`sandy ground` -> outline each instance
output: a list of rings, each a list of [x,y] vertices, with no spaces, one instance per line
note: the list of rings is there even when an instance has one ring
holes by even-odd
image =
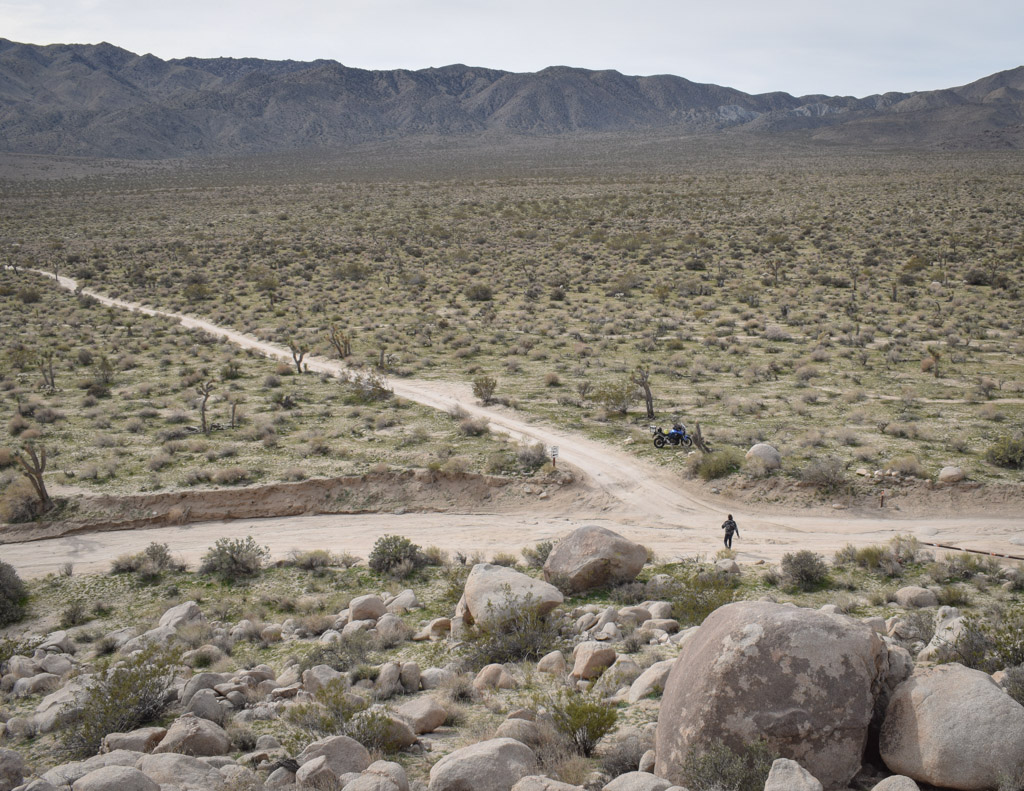
[[[467,512],[308,516],[198,523],[186,526],[85,534],[3,546],[1,556],[27,578],[54,572],[69,561],[78,572],[106,571],[117,555],[139,551],[153,541],[164,542],[185,561],[194,564],[218,537],[252,536],[279,558],[292,550],[320,548],[348,552],[365,558],[376,539],[386,533],[399,533],[424,546],[435,545],[452,552],[492,554],[499,551],[518,553],[522,547],[560,536],[583,524],[599,524],[645,544],[664,560],[697,554],[712,555],[722,546],[720,525],[730,511],[741,528],[734,545],[740,562],[777,561],[785,553],[807,548],[828,556],[847,543],[858,545],[883,543],[900,534],[913,534],[923,541],[1024,557],[1024,514],[1014,510],[986,511],[970,516],[904,516],[890,509],[868,514],[822,509],[816,512],[762,514],[742,505],[710,499],[687,488],[679,478],[626,452],[577,435],[530,422],[505,407],[483,407],[474,401],[468,384],[397,378],[389,382],[395,394],[442,410],[458,405],[472,414],[486,417],[494,430],[559,448],[559,463],[571,466],[583,496],[574,501],[538,501],[525,512],[481,513],[480,507],[466,507]],[[174,317],[185,326],[201,329],[274,358],[290,361],[289,350],[197,318],[160,311],[86,291],[107,305]],[[344,363],[323,358],[307,359],[310,371],[338,374]],[[78,286],[74,280],[61,277],[58,284],[72,291]]]

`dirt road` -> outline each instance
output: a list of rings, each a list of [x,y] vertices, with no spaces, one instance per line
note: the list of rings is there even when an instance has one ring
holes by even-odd
[[[901,518],[893,511],[858,517],[848,513],[759,515],[740,506],[711,502],[687,490],[678,477],[633,455],[576,434],[540,425],[505,407],[484,407],[474,402],[468,384],[398,378],[389,382],[395,394],[441,410],[457,406],[490,422],[492,429],[517,438],[560,447],[559,463],[572,465],[582,486],[605,496],[590,499],[603,505],[571,511],[539,500],[527,513],[384,514],[349,516],[302,516],[249,521],[200,523],[182,527],[88,534],[3,547],[2,557],[29,578],[54,571],[68,561],[81,571],[103,571],[118,554],[137,551],[152,541],[165,542],[188,562],[195,562],[219,536],[252,536],[279,557],[296,548],[323,548],[366,556],[378,536],[397,532],[425,546],[433,544],[450,551],[481,552],[488,557],[498,551],[517,552],[524,546],[562,535],[580,524],[600,524],[644,543],[665,559],[697,553],[714,554],[721,545],[720,524],[731,511],[741,528],[734,546],[741,561],[777,561],[783,553],[808,548],[829,556],[844,544],[881,543],[898,534],[916,534],[921,540],[1007,554],[1024,555],[1024,517],[1000,516]],[[273,358],[291,362],[289,350],[194,317],[143,306],[83,290],[108,306],[173,318],[186,327],[197,328]],[[306,359],[310,371],[338,374],[344,370],[343,362],[315,357]],[[62,276],[55,282],[74,292],[76,281]]]

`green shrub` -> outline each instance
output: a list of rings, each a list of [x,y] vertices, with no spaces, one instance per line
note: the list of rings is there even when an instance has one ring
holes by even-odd
[[[489,603],[490,617],[482,618],[473,629],[469,631],[461,648],[461,653],[471,667],[478,669],[489,664],[535,660],[558,647],[561,642],[557,624],[545,615],[541,615],[533,602],[532,593],[522,597],[513,596],[505,585],[501,611],[508,614],[501,618],[493,617],[493,609]]]
[[[618,711],[596,695],[564,689],[544,700],[543,704],[551,717],[556,731],[568,739],[577,753],[587,757],[591,756],[600,739],[615,728],[618,718]]]
[[[39,501],[32,486],[26,478],[19,478],[8,486],[0,495],[0,523],[21,523],[33,520],[39,513]]]
[[[536,544],[534,547],[525,547],[520,551],[528,567],[533,568],[542,568],[554,546],[554,541],[546,540]]]
[[[82,600],[76,600],[67,606],[61,613],[59,622],[62,629],[66,629],[83,624],[91,620],[86,607]]]
[[[362,699],[349,693],[345,681],[339,678],[330,681],[314,693],[312,701],[291,706],[285,711],[285,719],[288,723],[314,739],[344,733],[347,725],[355,714],[366,709],[367,705]]]
[[[831,457],[824,459],[818,459],[811,461],[801,474],[801,479],[804,484],[811,486],[824,493],[833,493],[843,487],[846,483],[846,476],[844,466],[839,459]]]
[[[705,481],[713,480],[727,476],[737,471],[742,467],[744,456],[737,448],[726,448],[701,456],[696,463],[694,472]]]
[[[1024,705],[1024,665],[1007,668],[1003,681],[1002,686],[1012,698],[1022,705]]]
[[[811,591],[823,584],[828,578],[828,569],[822,556],[809,550],[802,550],[795,553],[787,553],[782,557],[781,568],[783,576],[790,585],[803,591]]]
[[[27,588],[13,567],[4,561],[0,561],[0,627],[17,622],[24,616],[25,610],[24,606],[28,596]]]
[[[301,569],[315,573],[323,571],[336,563],[332,554],[326,550],[320,549],[294,553],[290,561],[289,565],[293,565]]]
[[[682,770],[683,782],[690,791],[763,791],[772,764],[777,757],[764,741],[760,741],[749,745],[737,752],[722,743],[716,743],[702,750],[691,748],[684,762]]]
[[[696,564],[689,563],[672,573],[673,580],[666,586],[661,596],[672,603],[672,616],[681,626],[700,625],[711,612],[734,600],[737,581],[730,575],[724,575],[709,569],[704,569]]]
[[[1013,469],[1024,469],[1024,436],[1016,436],[1012,437],[1006,436],[998,439],[986,450],[985,457],[987,461],[996,466]]]
[[[972,668],[988,673],[1024,665],[1024,606],[1017,605],[1004,611],[991,613],[988,619],[974,613],[965,617],[957,638],[949,646],[951,650],[951,660]]]
[[[958,607],[970,605],[971,601],[971,597],[968,591],[964,586],[957,584],[952,584],[940,586],[937,596],[937,601],[940,606],[947,606]]]
[[[475,378],[472,382],[472,389],[473,395],[486,405],[491,403],[494,399],[494,395],[496,391],[498,383],[495,377],[488,375],[482,375]]]
[[[268,547],[258,545],[250,535],[243,539],[219,538],[202,559],[199,572],[216,574],[226,581],[232,581],[239,578],[255,576],[261,571],[263,564],[270,554]]]
[[[299,668],[303,671],[318,665],[327,665],[338,672],[347,672],[365,662],[373,649],[373,642],[371,637],[364,632],[360,631],[354,633],[343,640],[326,643],[317,643],[300,659]]]
[[[74,713],[65,728],[60,749],[71,757],[84,758],[98,753],[103,738],[110,733],[131,731],[155,719],[165,710],[168,700],[168,693],[174,682],[177,654],[158,643],[150,643],[141,651],[105,669],[101,668],[86,687],[80,704],[67,704]]]
[[[372,570],[382,574],[393,574],[409,567],[413,570],[423,567],[426,563],[426,559],[420,550],[420,547],[404,537],[396,535],[384,535],[375,542],[368,559],[368,565]]]

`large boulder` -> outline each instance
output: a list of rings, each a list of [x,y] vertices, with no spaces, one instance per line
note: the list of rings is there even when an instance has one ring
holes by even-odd
[[[546,614],[563,602],[564,597],[553,585],[506,567],[483,563],[474,565],[467,578],[464,589],[464,602],[473,622],[478,624],[499,623],[527,604],[541,615]]]
[[[362,620],[375,620],[379,618],[386,612],[386,608],[382,599],[373,593],[356,597],[349,604],[349,615],[348,622],[351,623]]]
[[[764,791],[822,791],[822,784],[812,775],[795,761],[783,758],[774,760],[764,787]]]
[[[201,621],[204,619],[203,615],[198,605],[195,601],[187,601],[166,610],[159,620],[158,626],[163,627],[169,627],[176,629],[183,625]]]
[[[632,771],[618,776],[603,787],[602,791],[665,791],[670,787],[671,783],[648,772]]]
[[[845,787],[859,769],[877,701],[905,677],[906,665],[898,662],[899,672],[890,668],[888,647],[871,628],[849,617],[767,602],[740,602],[720,607],[684,642],[667,680],[656,731],[656,774],[681,784],[683,763],[691,750],[700,752],[719,742],[735,750],[763,738],[778,755],[797,761],[828,788]]]
[[[538,768],[537,758],[531,749],[519,741],[509,738],[499,738],[484,741],[456,750],[440,759],[430,770],[429,791],[509,791],[523,777],[534,774]]]
[[[918,655],[917,660],[922,663],[951,661],[955,655],[954,647],[964,628],[964,617],[956,607],[944,606],[938,609],[935,616],[935,628],[933,636],[929,643]]]
[[[227,754],[231,747],[231,739],[224,729],[215,723],[186,712],[174,722],[153,753],[178,753],[193,756],[214,756]]]
[[[225,787],[224,777],[218,770],[198,758],[190,756],[171,753],[146,755],[138,759],[135,767],[162,786],[167,785],[186,791],[219,791]]]
[[[137,768],[113,765],[100,768],[90,772],[72,784],[72,791],[160,791],[160,785]]]
[[[327,766],[338,776],[351,772],[361,772],[367,768],[371,762],[370,754],[364,746],[348,736],[340,735],[323,738],[308,745],[297,757],[297,761],[301,766],[321,756],[327,756]]]
[[[896,689],[889,703],[880,734],[880,754],[890,770],[918,781],[945,788],[978,791],[999,787],[1003,779],[1021,777],[1024,772],[1024,708],[1004,692],[987,674],[955,664],[946,664],[918,671]]]
[[[610,584],[628,582],[634,580],[646,562],[647,552],[643,546],[607,529],[596,526],[583,526],[574,531],[557,543],[545,562],[544,575],[548,581],[561,580],[575,593]]]
[[[781,467],[782,459],[780,452],[770,444],[764,443],[757,443],[750,448],[745,455],[746,460],[756,459],[767,469],[777,469]]]
[[[895,594],[896,603],[900,606],[908,609],[919,608],[934,607],[938,605],[937,595],[929,589],[918,586],[906,586],[897,590]]]
[[[447,710],[442,706],[431,696],[424,696],[403,704],[395,709],[395,714],[405,720],[416,734],[430,733],[443,725],[448,716]]]

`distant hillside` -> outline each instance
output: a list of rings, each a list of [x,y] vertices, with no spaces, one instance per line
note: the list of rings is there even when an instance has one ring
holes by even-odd
[[[157,158],[272,152],[413,137],[537,136],[672,129],[684,134],[743,133],[781,135],[798,134],[831,143],[909,147],[968,148],[1024,148],[1024,66],[958,88],[918,93],[891,93],[866,97],[794,96],[785,93],[753,94],[667,75],[640,77],[559,66],[527,74],[456,65],[422,70],[367,71],[324,60],[310,62],[191,58],[165,61],[148,54],[140,56],[108,44],[35,46],[0,39],[0,151],[126,158]]]

